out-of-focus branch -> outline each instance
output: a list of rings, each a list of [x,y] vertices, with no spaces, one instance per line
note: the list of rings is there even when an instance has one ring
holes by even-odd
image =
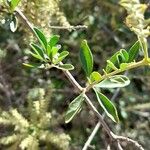
[[[139,149],[140,150],[144,150],[144,149],[138,142],[126,137],[120,136],[116,136],[115,138],[121,142],[126,142],[135,146],[137,150]]]
[[[118,150],[123,150],[123,149],[119,141],[117,141],[117,146]]]
[[[83,25],[71,26],[67,27],[63,26],[50,26],[52,25],[48,26],[52,29],[56,29],[65,30],[69,30],[69,31],[81,29],[87,29],[89,27],[85,25]]]
[[[90,145],[91,142],[95,136],[99,129],[101,125],[101,122],[99,121],[94,128],[94,129],[88,139],[84,145],[85,146],[81,149],[83,150],[87,150]],[[109,150],[109,149],[110,148],[106,149]],[[110,145],[109,144],[109,146],[110,146]]]

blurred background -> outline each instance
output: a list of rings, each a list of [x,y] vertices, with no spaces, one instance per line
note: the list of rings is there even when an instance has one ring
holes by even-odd
[[[126,15],[126,11],[118,4],[118,0],[64,0],[60,1],[52,0],[44,0],[41,2],[38,0],[23,0],[19,6],[31,23],[42,29],[45,34],[49,37],[53,34],[57,34],[60,35],[60,43],[63,49],[69,50],[70,54],[66,61],[73,64],[76,68],[71,73],[82,86],[87,82],[79,61],[79,54],[80,44],[83,39],[87,40],[94,56],[94,70],[102,71],[106,64],[106,59],[122,48],[124,48],[128,50],[137,39],[135,35],[127,28],[124,22]],[[60,130],[67,134],[71,137],[70,145],[69,149],[74,150],[80,150],[83,146],[98,121],[97,117],[92,113],[85,104],[81,113],[76,116],[71,123],[65,125],[64,118],[64,114],[70,102],[77,96],[77,92],[69,82],[61,71],[53,69],[44,71],[45,70],[33,69],[25,67],[21,64],[31,59],[27,52],[30,48],[29,43],[35,39],[25,25],[19,21],[18,30],[14,33],[12,33],[9,28],[9,14],[0,12],[0,106],[1,110],[7,110],[11,107],[13,107],[21,110],[26,104],[28,92],[32,89],[37,88],[43,88],[48,93],[46,98],[50,100],[49,109],[52,113],[52,115],[59,117],[56,130]],[[110,128],[117,134],[120,135],[127,136],[138,141],[148,150],[150,146],[150,68],[145,67],[144,67],[128,71],[128,76],[131,80],[131,84],[125,88],[122,88],[119,93],[115,98],[114,102],[118,110],[120,119],[120,123],[116,124],[106,117],[105,119]],[[100,128],[93,140],[89,149],[98,150],[105,150],[109,141],[103,128]],[[71,27],[69,26],[84,25],[88,26],[88,29],[83,28],[70,31],[66,29],[53,29],[49,26],[60,26]],[[103,112],[92,93],[88,93],[91,98],[93,103],[102,114]],[[102,90],[111,99],[116,90],[115,89]],[[0,132],[1,136],[8,132],[4,128],[0,128]],[[150,9],[147,9],[146,17],[150,17]],[[144,3],[148,3],[150,0],[143,0]],[[126,147],[126,149],[133,149],[133,147]],[[140,52],[139,58],[143,55]]]

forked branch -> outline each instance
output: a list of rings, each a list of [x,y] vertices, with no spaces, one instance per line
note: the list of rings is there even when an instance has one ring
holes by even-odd
[[[94,106],[89,98],[86,94],[86,93],[91,87],[92,89],[92,85],[90,88],[89,86],[87,91],[87,86],[86,88],[82,88],[72,75],[69,71],[63,71],[63,72],[72,84],[78,91],[80,93],[84,93],[85,102],[87,103],[89,107],[94,113],[98,118],[100,123],[101,123],[103,127],[109,136],[111,140],[116,142],[118,146],[122,147],[120,145],[121,140],[122,141],[126,141],[127,143],[131,143],[135,145],[138,149],[143,150],[142,146],[135,141],[131,139],[124,137],[116,135],[113,133],[104,120],[102,116],[97,110],[95,106]],[[34,33],[33,26],[28,20],[22,12],[18,9],[14,10],[21,19],[26,26]],[[137,65],[133,65],[132,67],[130,65],[130,68],[134,68],[138,66],[144,65],[143,64],[143,62],[141,62]],[[118,73],[120,73],[120,71],[118,72],[114,72],[109,75],[114,75]],[[110,77],[108,76],[103,76],[103,78]]]

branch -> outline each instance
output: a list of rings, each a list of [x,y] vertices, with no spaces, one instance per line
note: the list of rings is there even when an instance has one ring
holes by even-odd
[[[105,130],[107,132],[111,139],[114,139],[113,136],[114,135],[111,130],[110,130],[108,126],[103,119],[102,115],[100,114],[90,100],[87,96],[88,95],[84,94],[85,100],[88,105],[99,119]],[[69,80],[73,85],[79,92],[79,93],[84,91],[83,90],[85,91],[78,83],[74,78],[70,72],[68,71],[63,71],[63,72]],[[32,24],[31,24],[22,12],[18,9],[15,10],[15,11],[26,25],[30,28],[30,30],[34,33]]]
[[[82,88],[74,78],[70,72],[68,71],[63,71],[64,73],[72,84],[73,84],[76,89],[78,89],[79,93],[84,92],[84,94],[85,100],[88,105],[94,113],[99,119],[99,120],[101,123],[103,127],[111,139],[111,140],[115,141],[117,140],[122,141],[126,141],[133,144],[138,148],[140,148],[140,150],[144,150],[141,145],[140,145],[135,141],[125,137],[115,135],[110,129],[103,119],[102,115],[100,114],[85,93],[86,92],[86,88]],[[32,24],[31,24],[22,12],[18,9],[14,10],[21,19],[27,26],[27,28],[28,26],[33,33],[34,33]],[[116,71],[115,73],[115,71],[111,73],[110,72],[109,76],[112,75],[114,75],[116,73],[120,73]],[[143,65],[143,62],[139,62],[138,66],[142,65],[140,64],[142,63]],[[133,67],[131,66],[131,68],[135,68]],[[102,77],[105,78],[105,76]]]
[[[123,149],[119,141],[117,141],[117,146],[118,150],[123,150]]]
[[[121,142],[126,142],[134,145],[137,149],[141,150],[145,150],[144,149],[138,142],[126,137],[120,136],[116,136],[115,134],[116,138],[115,136],[116,140],[119,140]]]
[[[16,8],[15,11],[16,14],[22,21],[32,32],[34,34],[35,34],[33,28],[33,26],[26,17],[20,10],[21,9]]]
[[[74,78],[70,72],[69,71],[65,71],[65,69],[63,72],[69,80],[78,91],[79,93],[83,92],[84,93],[85,101],[94,113],[99,119],[99,123],[100,121],[102,125],[109,136],[113,141],[114,139],[113,135],[114,135],[108,126],[103,119],[103,116],[98,112],[96,108],[92,103],[91,101],[85,93],[86,91],[86,87],[85,89],[81,87],[78,83]]]
[[[84,94],[85,100],[88,105],[94,113],[99,119],[99,123],[100,121],[102,125],[105,130],[111,139],[111,140],[115,140],[114,135],[114,134],[110,129],[106,123],[103,119],[103,116],[100,114],[92,103],[90,99],[88,98],[86,94]]]
[[[69,26],[68,27],[66,26],[50,26],[52,25],[48,26],[53,29],[59,29],[73,31],[71,30],[83,29],[87,29],[89,27],[85,25]]]
[[[110,145],[111,144],[108,144],[107,149],[107,150],[111,150]]]
[[[99,129],[101,125],[101,124],[100,120],[96,125],[94,129],[86,142],[83,148],[81,149],[83,150],[87,150],[90,145],[91,142],[95,136]]]
[[[119,150],[122,150],[122,148],[119,142],[127,142],[132,144],[137,148],[140,150],[144,150],[144,149],[138,142],[126,137],[115,135],[110,129],[103,119],[103,116],[100,114],[92,103],[91,101],[86,94],[84,94],[85,100],[88,105],[94,113],[99,119],[99,124],[101,123],[103,127],[111,139],[111,140],[116,141],[117,141],[117,146]],[[73,83],[74,80],[75,82],[75,80],[69,71],[63,71],[69,80],[70,80],[74,79],[73,80],[71,83]],[[98,126],[94,128],[96,128],[95,131],[95,133],[98,129],[100,125],[96,125]],[[116,93],[113,97],[114,99],[116,95],[117,96]],[[117,93],[119,93],[119,90],[117,90]],[[92,136],[91,138],[93,138],[94,132]],[[87,149],[83,149],[81,150],[85,150]],[[83,92],[86,92],[86,88],[85,91]],[[74,86],[76,85],[74,84],[73,84]]]
[[[77,89],[79,93],[85,89],[83,88],[82,88],[72,75],[69,71],[63,71],[63,72],[65,75],[69,80],[75,88],[76,89]],[[59,64],[64,64],[62,62]]]
[[[110,77],[118,74],[125,71],[136,68],[142,66],[150,65],[150,64],[149,60],[145,59],[142,60],[138,62],[134,62],[127,66],[124,70],[120,69],[113,71],[107,74],[104,74],[101,79],[101,81],[95,82],[94,82],[88,86],[86,88],[86,92],[90,90],[92,87],[93,89],[93,86],[97,84],[103,80],[104,80]]]

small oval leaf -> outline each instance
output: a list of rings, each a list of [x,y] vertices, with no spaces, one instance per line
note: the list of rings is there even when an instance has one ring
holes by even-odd
[[[66,57],[70,54],[69,53],[68,51],[64,51],[60,53],[58,57],[58,59],[57,59],[52,63],[57,64],[60,62]]]
[[[126,70],[129,64],[130,63],[122,63],[120,64],[120,68],[122,71]]]
[[[92,72],[90,76],[90,81],[92,82],[96,82],[94,81],[99,82],[102,78],[102,77],[100,73],[95,71],[93,72]]]
[[[93,70],[93,57],[90,49],[88,45],[86,40],[83,40],[81,44],[80,56],[81,64],[82,62],[82,67],[84,70],[87,76],[89,77]]]
[[[29,54],[30,54],[35,58],[40,60],[43,61],[43,58],[39,55],[30,51],[29,50]]]
[[[126,76],[122,75],[116,75],[114,76],[113,76],[109,78],[102,81],[96,85],[94,86],[97,88],[115,88],[124,87],[130,84],[130,81]]]
[[[69,105],[69,107],[66,113],[65,118],[65,123],[69,123],[74,117],[78,112],[79,114],[80,109],[81,110],[84,99],[83,94],[81,94],[73,100]]]
[[[66,70],[73,70],[74,68],[74,66],[70,64],[64,64],[57,66],[53,66],[56,67],[57,69]]]
[[[106,112],[107,116],[111,118],[114,122],[118,123],[119,121],[119,119],[116,107],[114,105],[105,95],[95,90],[94,90],[96,94],[97,99],[104,111]]]

